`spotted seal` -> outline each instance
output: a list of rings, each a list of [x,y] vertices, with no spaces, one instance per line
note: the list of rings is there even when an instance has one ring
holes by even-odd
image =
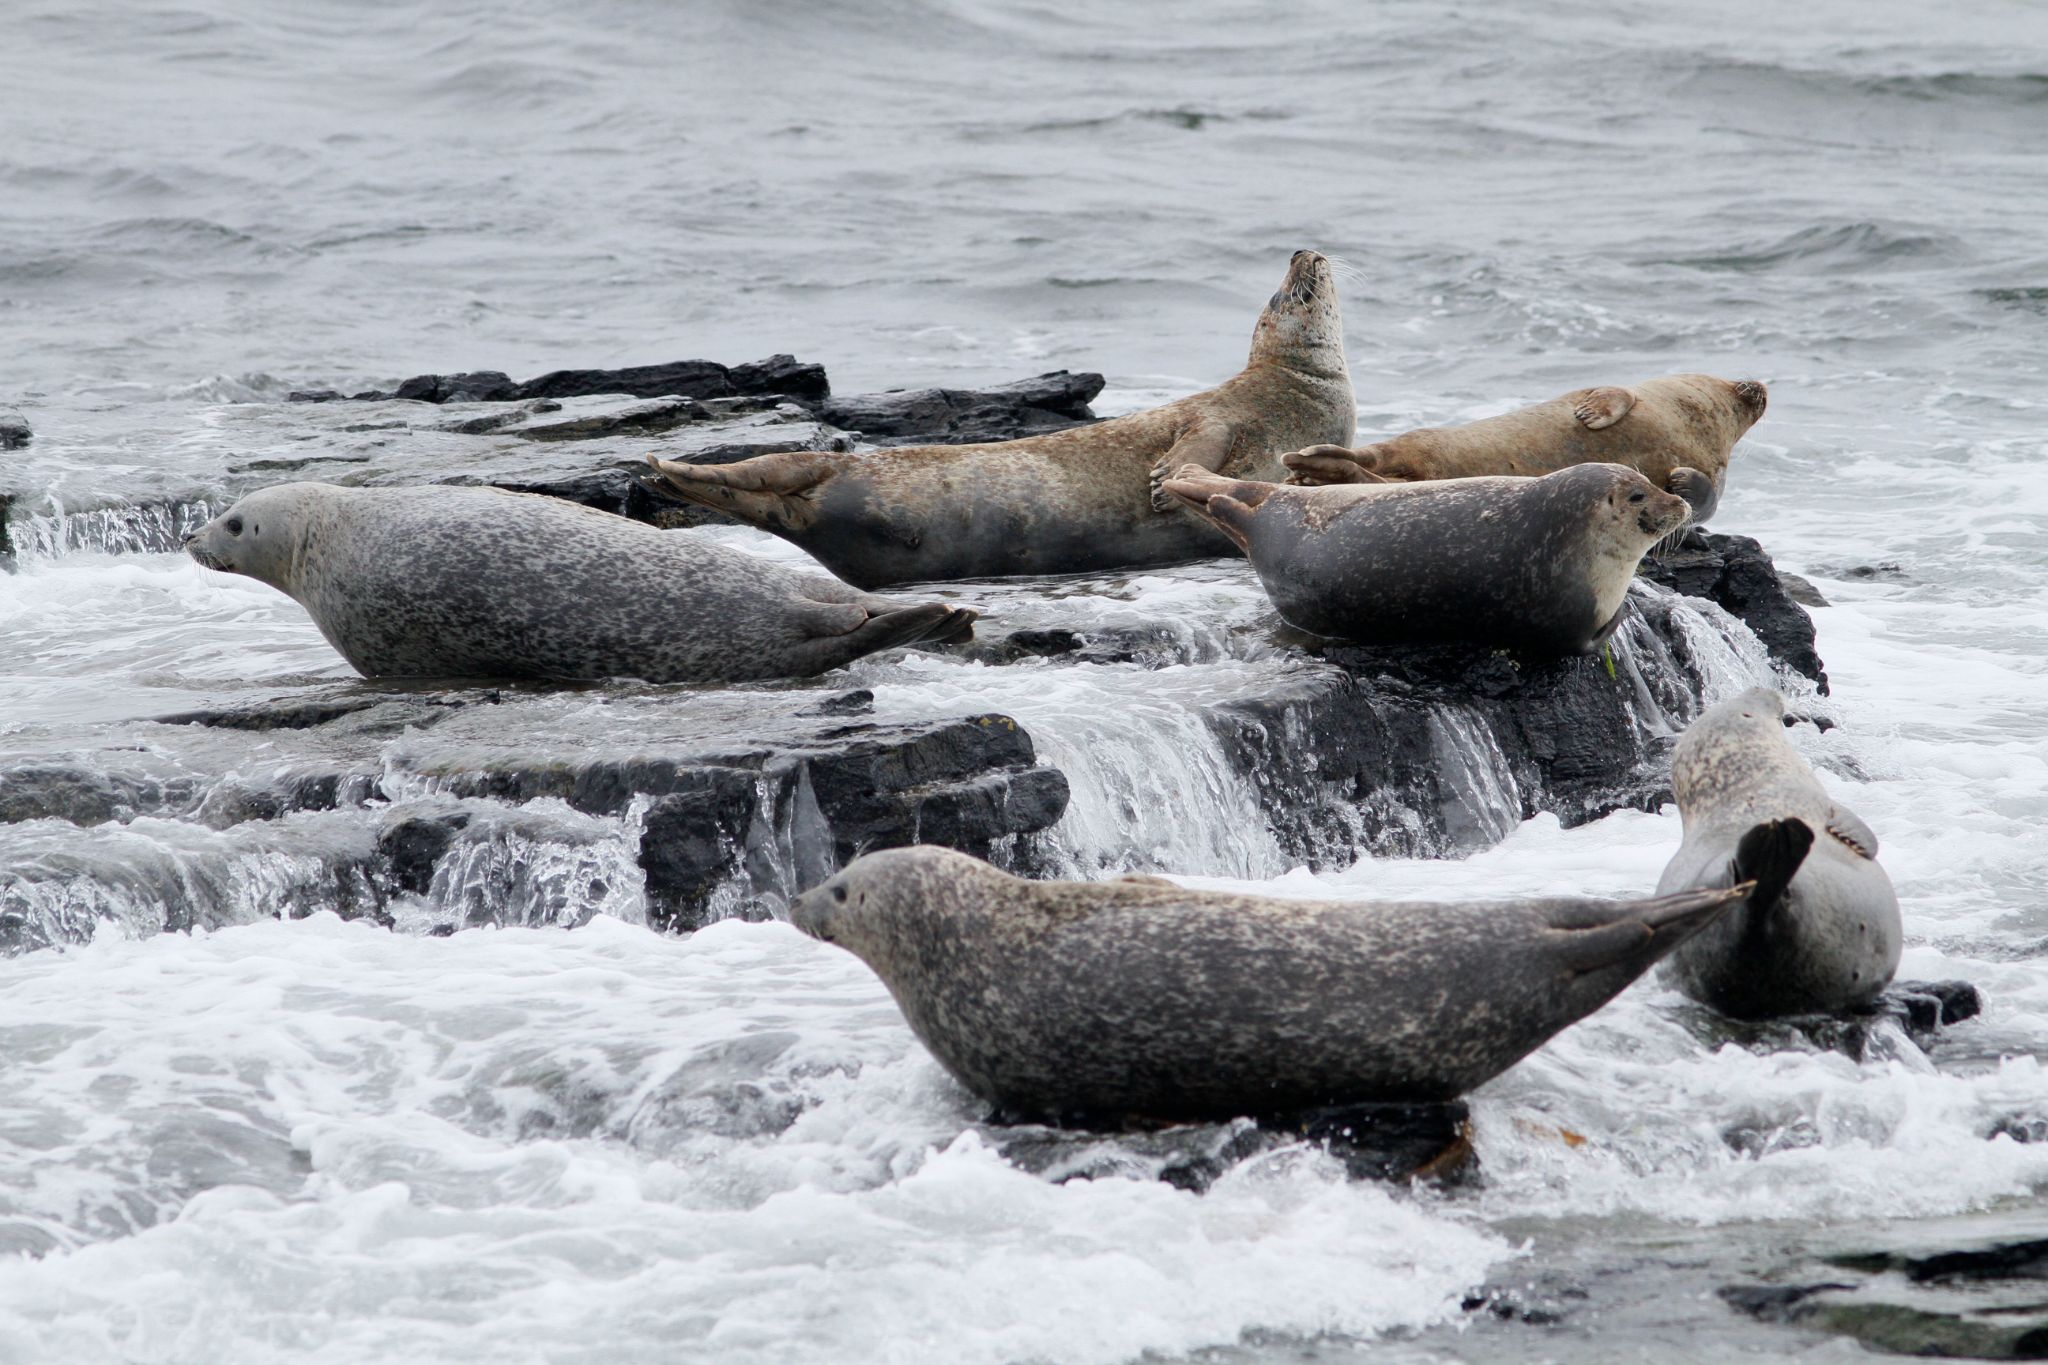
[[[1758,877],[1758,890],[1748,903],[1683,946],[1664,967],[1664,977],[1688,995],[1732,1017],[1749,1019],[1843,1010],[1868,1001],[1891,982],[1901,956],[1902,922],[1896,891],[1877,859],[1878,838],[1866,823],[1831,797],[1785,734],[1783,698],[1761,687],[1709,708],[1689,727],[1673,753],[1672,783],[1683,821],[1683,841],[1658,882],[1660,893],[1719,886]],[[1791,853],[1792,871],[1778,878],[1758,875],[1758,852],[1772,844]]]
[[[790,539],[848,582],[868,589],[916,581],[1077,572],[1154,565],[1233,553],[1230,541],[1174,504],[1159,488],[1167,474],[1185,464],[1247,478],[1282,478],[1281,454],[1306,443],[1349,441],[1356,418],[1334,278],[1325,257],[1302,250],[1255,326],[1250,356],[1242,372],[1216,388],[1147,411],[1064,431],[1000,443],[909,447],[861,453],[799,452],[764,455],[727,465],[698,465],[650,457],[666,492]]]
[[[1167,483],[1168,490],[1217,524],[1243,547],[1278,612],[1289,623],[1316,634],[1372,644],[1467,643],[1539,653],[1586,653],[1594,649],[1617,627],[1637,564],[1650,546],[1685,525],[1687,505],[1681,497],[1658,490],[1638,472],[1617,465],[1587,463],[1538,478],[1504,477],[1306,487],[1234,481],[1187,469]]]
[[[1493,1077],[1605,1002],[1748,891],[1744,886],[1632,901],[1556,898],[1450,903],[1297,900],[1183,888],[1155,877],[1101,882],[1027,882],[952,850],[921,847],[868,854],[793,903],[791,920],[806,933],[854,952],[882,978],[920,1040],[968,1088],[1012,1117],[1114,1124],[1128,1119],[1197,1120],[1284,1114],[1327,1105],[1454,1098]]]
[[[1311,486],[1383,480],[1414,481],[1498,475],[1538,476],[1583,463],[1617,463],[1636,469],[1664,490],[1684,496],[1692,509],[1691,525],[1703,525],[1718,507],[1734,445],[1765,413],[1767,386],[1756,380],[1730,381],[1703,374],[1676,374],[1628,385],[1582,389],[1500,416],[1451,427],[1421,429],[1353,450],[1337,444],[1312,447],[1283,456],[1292,483]]]
[[[190,537],[185,547],[202,566],[256,578],[294,597],[348,662],[366,676],[450,676],[575,679],[627,676],[659,682],[725,682],[820,673],[874,651],[921,641],[961,638],[972,630],[973,612],[944,602],[908,603],[875,597],[819,574],[799,573],[681,531],[665,531],[552,497],[470,487],[353,488],[298,482],[252,492]]]

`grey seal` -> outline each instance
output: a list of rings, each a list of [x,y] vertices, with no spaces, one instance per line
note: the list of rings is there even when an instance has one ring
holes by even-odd
[[[1734,445],[1762,416],[1769,400],[1766,385],[1754,379],[1731,381],[1704,374],[1676,374],[1631,384],[1582,389],[1500,416],[1451,427],[1421,429],[1353,450],[1337,444],[1309,448],[1283,456],[1292,483],[1311,486],[1383,479],[1413,481],[1504,475],[1538,476],[1583,463],[1617,463],[1636,469],[1660,487],[1686,498],[1692,509],[1690,525],[1703,525],[1718,507]]]
[[[1748,902],[1683,946],[1664,968],[1664,978],[1690,996],[1732,1017],[1750,1019],[1843,1010],[1866,1002],[1891,982],[1901,956],[1902,921],[1895,889],[1877,861],[1878,837],[1864,821],[1830,797],[1785,734],[1783,698],[1761,687],[1707,709],[1688,729],[1673,752],[1672,783],[1684,825],[1681,846],[1660,877],[1660,893],[1718,886],[1757,876],[1760,886]],[[1795,871],[1782,878],[1760,875],[1752,849],[1771,840],[1802,855],[1791,860]]]
[[[1250,356],[1242,372],[1214,389],[1150,410],[1078,428],[1001,443],[910,447],[859,453],[803,452],[768,454],[726,465],[699,465],[649,457],[666,492],[782,536],[802,547],[840,577],[865,589],[921,581],[1079,572],[1163,564],[1233,553],[1230,541],[1183,511],[1159,488],[1168,474],[1186,464],[1248,478],[1282,478],[1281,454],[1308,443],[1349,441],[1355,425],[1355,401],[1344,355],[1341,319],[1333,274],[1324,256],[1302,250],[1255,326]]]
[[[1411,483],[1388,482],[1305,487],[1230,481],[1197,470],[1183,471],[1166,484],[1169,491],[1211,519],[1242,545],[1277,611],[1289,623],[1315,634],[1373,644],[1465,643],[1551,654],[1590,653],[1617,627],[1636,568],[1651,545],[1684,525],[1689,511],[1683,498],[1657,489],[1635,469],[1587,463],[1538,478],[1504,476]]]
[[[365,676],[590,679],[617,676],[660,682],[725,682],[816,674],[892,646],[963,638],[972,631],[973,611],[947,603],[907,603],[869,595],[823,575],[799,573],[680,531],[666,531],[552,497],[472,487],[351,488],[318,483],[276,485],[247,495],[188,539],[185,548],[202,566],[257,578],[295,598],[346,660]]]
[[[1651,900],[1531,899],[1465,903],[1309,901],[1185,889],[1154,877],[1101,882],[1027,882],[952,850],[922,847],[868,854],[793,903],[791,921],[806,933],[854,952],[882,978],[918,1037],[960,1082],[1010,1117],[1094,1123],[1279,1115],[1327,1105],[1452,1098],[1492,1078],[1618,993],[1656,961],[1747,893],[1748,887],[1694,891]]]

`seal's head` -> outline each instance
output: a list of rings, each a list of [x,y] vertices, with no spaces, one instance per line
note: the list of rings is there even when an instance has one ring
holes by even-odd
[[[1682,811],[1692,810],[1711,799],[1715,792],[1754,789],[1763,774],[1771,771],[1793,751],[1784,734],[1787,710],[1783,696],[1773,689],[1758,686],[1706,709],[1688,728],[1673,752],[1672,773],[1673,789]]]
[[[1729,449],[1764,416],[1769,394],[1763,382],[1752,379],[1733,381],[1706,374],[1675,374],[1643,382],[1635,386],[1645,394],[1655,394],[1672,402],[1687,422],[1705,438]]]
[[[1249,363],[1276,365],[1317,374],[1346,374],[1341,316],[1333,271],[1327,258],[1312,250],[1295,251],[1279,291],[1273,295],[1255,327]]]
[[[303,544],[310,503],[337,490],[318,484],[285,484],[250,493],[188,538],[184,546],[193,559],[207,568],[246,575],[290,593]]]
[[[1686,525],[1692,509],[1683,497],[1659,489],[1639,472],[1622,465],[1599,463],[1577,466],[1546,477],[1562,480],[1569,476],[1574,484],[1583,485],[1585,493],[1600,499],[1595,525],[1608,531],[1616,554],[1629,558],[1632,565],[1650,545]]]
[[[941,924],[958,910],[993,899],[1009,877],[980,860],[941,847],[919,846],[865,854],[827,881],[796,898],[789,911],[790,922],[808,935],[844,948],[866,961],[885,981],[892,980],[896,968],[947,951],[949,937]]]

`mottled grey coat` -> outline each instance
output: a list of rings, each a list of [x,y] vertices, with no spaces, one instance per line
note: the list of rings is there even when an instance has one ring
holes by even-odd
[[[1289,623],[1316,634],[1372,644],[1466,643],[1547,653],[1589,653],[1616,627],[1636,566],[1653,543],[1684,525],[1690,510],[1682,497],[1658,490],[1636,470],[1601,463],[1577,465],[1539,478],[1501,476],[1412,483],[1375,483],[1304,487],[1237,482],[1189,470],[1175,474],[1166,489],[1211,520],[1243,546],[1277,611]]]
[[[1869,1000],[1891,981],[1901,954],[1902,920],[1894,887],[1876,859],[1878,838],[1865,822],[1832,799],[1784,733],[1784,699],[1770,689],[1754,689],[1706,710],[1684,734],[1673,754],[1673,787],[1683,819],[1683,842],[1659,880],[1660,893],[1727,885],[1738,875],[1734,856],[1740,839],[1759,824],[1790,819],[1805,825],[1814,839],[1785,892],[1774,904],[1739,907],[1683,946],[1665,967],[1665,978],[1692,997],[1739,1019],[1835,1011]]]
[[[1022,881],[956,852],[924,847],[869,854],[797,901],[790,917],[800,929],[861,956],[888,986],[920,1040],[971,1090],[1013,1116],[1081,1120],[1212,1119],[1378,1100],[1444,1100],[1480,1085],[1604,1003],[1741,894],[1730,890],[1627,903],[1578,898],[1447,904],[1304,901],[1190,890],[1153,878],[1094,883]]]
[[[187,540],[187,551],[208,567],[258,578],[297,599],[347,661],[365,675],[582,679],[622,676],[658,681],[730,681],[815,674],[893,645],[971,634],[973,612],[943,603],[911,604],[873,596],[819,573],[799,573],[681,531],[666,531],[558,499],[493,489],[440,486],[361,489],[299,482],[252,492]]]

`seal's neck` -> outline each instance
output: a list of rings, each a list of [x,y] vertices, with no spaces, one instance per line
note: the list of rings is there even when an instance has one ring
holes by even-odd
[[[1310,378],[1348,384],[1350,379],[1345,358],[1341,325],[1333,319],[1309,321],[1267,315],[1262,317],[1255,330],[1246,368],[1265,367],[1287,370]]]

